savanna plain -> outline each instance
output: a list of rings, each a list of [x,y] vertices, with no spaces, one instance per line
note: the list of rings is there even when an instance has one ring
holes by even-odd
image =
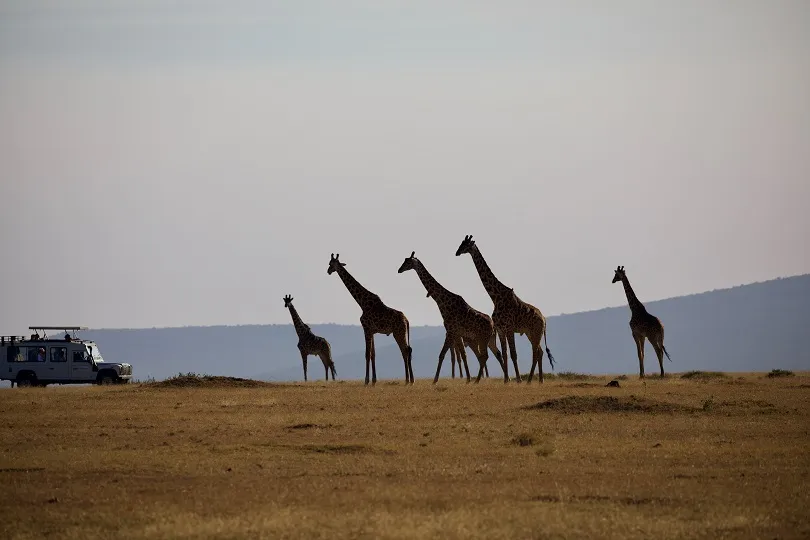
[[[810,375],[675,373],[662,378],[621,377],[619,388],[604,386],[611,378],[561,374],[541,384],[505,384],[495,376],[476,385],[456,379],[418,380],[412,388],[401,381],[379,381],[375,387],[352,381],[281,384],[195,376],[124,386],[32,388],[0,390],[0,487],[0,538],[810,538]]]

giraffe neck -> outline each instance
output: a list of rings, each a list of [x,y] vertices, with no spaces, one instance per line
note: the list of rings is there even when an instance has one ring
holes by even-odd
[[[417,263],[414,268],[422,283],[428,293],[439,306],[445,303],[449,300],[451,293],[436,280],[427,270],[421,262],[417,260]]]
[[[638,299],[633,290],[629,282],[629,280],[625,275],[622,279],[622,281],[628,302],[630,308],[632,313],[646,313],[646,309],[639,299]]]
[[[482,283],[485,289],[495,304],[497,298],[501,298],[505,293],[512,293],[512,290],[497,279],[491,270],[477,247],[478,246],[474,246],[470,253]]]
[[[296,331],[299,337],[308,334],[310,330],[309,326],[303,322],[294,306],[290,304],[289,309],[293,322]]]
[[[347,289],[358,304],[364,311],[380,301],[379,297],[362,286],[342,265],[337,265],[337,271],[339,276],[343,282]]]

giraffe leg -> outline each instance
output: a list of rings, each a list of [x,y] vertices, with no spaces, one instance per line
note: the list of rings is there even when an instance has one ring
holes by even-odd
[[[542,327],[540,330],[527,334],[532,348],[532,363],[528,379],[528,383],[531,383],[535,369],[536,367],[538,370],[538,375],[539,383],[544,383],[544,378],[542,362],[543,358],[542,339],[543,331]]]
[[[414,377],[412,365],[412,348],[409,344],[408,347],[408,366],[410,377],[410,382],[413,386],[414,382]]]
[[[377,377],[376,376],[376,346],[373,337],[372,333],[371,346],[371,359],[372,381],[372,387],[376,384]]]
[[[487,367],[487,364],[489,360],[489,352],[487,352],[487,347],[488,346],[484,345],[484,352],[487,356],[487,362],[484,362],[484,377],[485,375],[488,380],[489,378],[489,367]]]
[[[408,345],[404,330],[401,332],[395,332],[394,337],[400,349],[403,359],[405,367],[406,384],[413,382],[412,368],[410,363],[411,361],[411,347]]]
[[[374,345],[373,333],[369,329],[364,329],[365,337],[365,352],[366,366],[365,381],[365,385],[369,385],[369,371],[373,353]]]
[[[458,369],[459,377],[460,379],[462,376],[462,359],[459,350],[464,348],[464,345],[462,341],[456,348],[456,360],[458,365]]]
[[[456,358],[455,347],[451,347],[450,349],[451,359],[451,376],[454,380],[455,378],[455,374]],[[461,367],[459,364],[459,375],[461,375]]]
[[[307,380],[307,353],[302,350],[300,350],[300,352],[302,359],[304,375],[304,379],[306,383]]]
[[[514,333],[508,332],[506,337],[508,342],[509,348],[515,371],[515,378],[518,383],[523,382],[520,375],[517,356],[515,342]]]
[[[445,340],[439,355],[438,363],[436,373],[434,378],[433,383],[436,384],[439,378],[442,364],[448,349],[450,349],[451,353],[451,359],[453,358],[454,352],[453,348],[451,346],[451,336],[447,333]],[[461,375],[460,366],[459,368],[459,375]]]
[[[536,364],[538,368],[538,375],[539,383],[544,383],[544,376],[542,363],[543,361],[543,351],[540,340],[538,338],[536,346],[533,342],[533,364],[537,363]]]
[[[650,338],[650,342],[653,347],[659,362],[660,370],[660,376],[663,378],[665,374],[663,366],[664,365],[663,360],[664,355],[663,346],[659,340],[657,335],[654,339]]]
[[[327,382],[329,379],[329,362],[323,352],[318,352],[317,355],[320,359],[322,361],[325,372],[325,378]]]
[[[476,344],[476,348],[474,351],[479,362],[479,371],[475,382],[479,383],[483,373],[486,369],[486,365],[488,360],[489,353],[488,355],[487,343],[484,341],[480,341]]]
[[[502,355],[498,349],[496,339],[497,341],[497,333],[493,332],[488,341],[488,347],[495,357],[499,364],[502,369],[504,368]],[[509,380],[505,373],[505,383]],[[489,377],[488,370],[487,371],[487,377]]]
[[[458,348],[458,353],[460,356],[465,370],[466,376],[466,382],[469,383],[471,379],[468,364],[465,345]],[[460,376],[461,378],[461,370],[459,370]]]
[[[468,383],[470,380],[470,373],[467,360],[466,353],[466,343],[462,338],[458,338],[457,341],[458,356],[460,357],[459,364],[459,376],[461,379],[461,364],[463,360],[465,373]]]
[[[508,369],[508,353],[506,335],[502,331],[498,332],[501,345],[501,349],[502,367],[504,375],[504,383],[509,382]]]
[[[634,334],[633,336],[636,343],[639,362],[640,377],[642,380],[645,376],[644,367],[644,354],[645,336],[638,334]]]

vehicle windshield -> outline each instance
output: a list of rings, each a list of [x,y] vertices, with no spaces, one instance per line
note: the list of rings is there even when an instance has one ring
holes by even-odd
[[[100,353],[99,349],[97,345],[93,343],[93,344],[88,346],[88,349],[92,349],[92,353],[91,354],[96,364],[97,363],[103,363],[104,361]]]

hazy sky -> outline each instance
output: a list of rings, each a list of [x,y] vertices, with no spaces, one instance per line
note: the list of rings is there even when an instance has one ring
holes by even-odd
[[[337,252],[357,279],[417,325],[440,323],[440,315],[414,273],[396,274],[401,261],[413,250],[438,280],[486,313],[493,309],[468,256],[453,256],[465,234],[472,234],[498,277],[548,315],[624,304],[623,290],[611,282],[615,265],[624,264],[641,300],[652,300],[810,271],[810,2],[770,0],[460,1],[221,1],[77,0],[62,2],[0,0],[0,227],[2,246],[0,331],[20,332],[30,324],[80,324],[95,327],[136,327],[290,322],[281,297],[289,293],[306,322],[357,323],[361,312],[336,275],[326,275],[330,253]]]

